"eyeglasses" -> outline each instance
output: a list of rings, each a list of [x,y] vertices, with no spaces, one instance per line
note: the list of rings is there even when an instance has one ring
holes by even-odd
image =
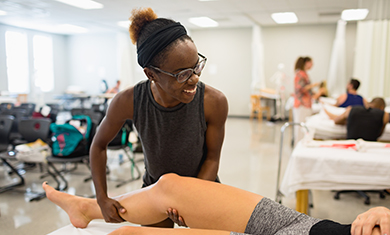
[[[198,54],[200,58],[200,60],[199,61],[194,68],[191,68],[185,69],[176,74],[175,74],[161,70],[161,69],[154,66],[150,65],[150,67],[158,71],[176,78],[176,79],[179,83],[183,83],[187,81],[192,75],[193,74],[200,75],[201,72],[205,66],[207,59],[206,57],[199,53]]]

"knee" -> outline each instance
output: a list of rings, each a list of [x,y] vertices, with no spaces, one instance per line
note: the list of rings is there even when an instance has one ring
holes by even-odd
[[[156,188],[163,191],[171,190],[180,185],[181,177],[178,175],[174,173],[167,173],[169,174],[164,174],[164,175],[160,177],[156,184]]]
[[[182,178],[178,175],[174,173],[169,173],[162,175],[157,182],[157,185],[162,185],[162,186],[176,183],[181,180],[179,179]]]

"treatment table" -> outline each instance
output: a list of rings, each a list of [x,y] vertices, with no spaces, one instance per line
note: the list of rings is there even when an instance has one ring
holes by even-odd
[[[281,193],[286,196],[296,194],[296,210],[307,214],[308,210],[308,190],[312,189],[321,190],[381,190],[390,188],[390,145],[383,143],[362,141],[369,144],[367,148],[343,148],[342,146],[352,145],[358,141],[353,140],[342,141],[314,141],[307,143],[299,142],[290,157],[280,188]]]

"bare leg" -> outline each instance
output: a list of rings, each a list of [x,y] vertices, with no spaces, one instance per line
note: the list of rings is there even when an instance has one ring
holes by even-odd
[[[262,196],[222,184],[186,177],[180,177],[174,174],[166,174],[157,183],[148,187],[125,194],[116,198],[122,205],[126,208],[127,212],[121,215],[124,219],[130,222],[140,224],[153,224],[165,220],[167,217],[166,212],[168,208],[175,208],[185,220],[187,225],[192,228],[197,228],[230,231],[243,232],[255,206],[262,198]],[[45,188],[48,198],[62,208],[69,214],[72,224],[77,227],[80,224],[85,227],[92,219],[102,218],[100,209],[95,199],[86,199],[51,190],[47,190],[47,185]],[[82,205],[89,210],[80,212],[72,206]]]

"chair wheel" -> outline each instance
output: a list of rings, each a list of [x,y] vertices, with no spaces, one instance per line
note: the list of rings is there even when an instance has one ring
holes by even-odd
[[[340,198],[339,194],[335,194],[334,197],[334,199],[339,200]]]
[[[365,205],[370,205],[370,199],[368,198],[366,198],[364,202]]]
[[[379,195],[381,199],[385,199],[386,197],[384,193],[380,193],[380,195]]]

